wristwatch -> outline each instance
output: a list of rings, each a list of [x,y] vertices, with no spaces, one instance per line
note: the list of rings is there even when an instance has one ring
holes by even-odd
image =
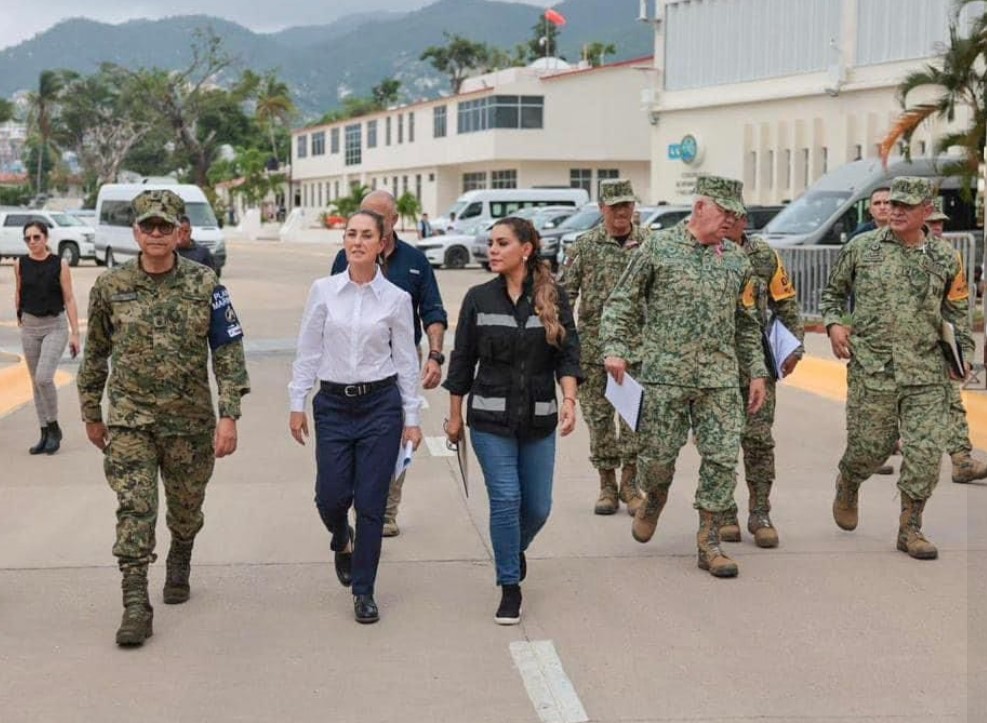
[[[444,364],[445,360],[444,354],[440,351],[435,350],[431,350],[428,355],[428,359],[437,362],[440,366]]]

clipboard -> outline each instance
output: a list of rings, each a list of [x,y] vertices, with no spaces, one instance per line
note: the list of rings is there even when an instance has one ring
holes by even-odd
[[[966,378],[966,366],[961,347],[959,345],[955,335],[955,327],[950,321],[942,320],[941,331],[940,345],[947,362],[954,375],[960,379]]]

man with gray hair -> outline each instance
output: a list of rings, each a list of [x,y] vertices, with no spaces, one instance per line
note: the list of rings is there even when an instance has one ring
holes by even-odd
[[[420,250],[398,238],[395,231],[399,216],[393,195],[385,190],[376,190],[369,193],[361,202],[361,209],[373,211],[383,216],[385,225],[384,247],[380,261],[382,273],[389,281],[411,294],[416,346],[420,344],[423,334],[427,336],[429,349],[422,371],[422,386],[426,389],[435,389],[441,381],[441,368],[445,360],[443,348],[447,319],[435,275],[428,260]],[[401,499],[405,475],[403,471],[391,484],[383,524],[383,537],[393,537],[401,533],[396,521]],[[334,261],[331,273],[336,274],[345,270],[347,265],[344,251],[340,250]],[[419,346],[419,359],[421,362],[421,350]]]
[[[641,382],[645,390],[639,432],[638,478],[647,498],[634,517],[631,535],[641,543],[651,540],[667,498],[679,452],[693,428],[702,460],[695,503],[700,521],[697,537],[698,566],[717,577],[735,577],[739,567],[720,549],[720,531],[733,505],[737,463],[744,420],[744,403],[741,397],[741,369],[750,380],[747,409],[752,415],[764,404],[766,371],[752,268],[745,252],[724,239],[738,216],[744,212],[741,182],[709,175],[698,178],[692,213],[685,221],[648,239],[634,255],[604,307],[600,326],[605,368],[621,384],[635,350],[630,347],[640,338]],[[642,330],[640,309],[644,308],[647,321]]]
[[[901,499],[897,549],[916,559],[936,559],[938,549],[922,534],[923,511],[937,484],[942,453],[946,449],[949,414],[949,379],[963,380],[971,366],[953,371],[940,346],[945,330],[952,334],[966,359],[972,358],[974,344],[968,318],[969,293],[961,260],[950,244],[926,234],[923,226],[932,209],[932,188],[927,178],[901,176],[892,181],[890,224],[885,228],[864,234],[846,244],[822,296],[821,310],[835,357],[848,360],[847,445],[839,466],[833,512],[835,523],[844,530],[854,530],[858,523],[858,493],[861,484],[877,469],[901,437],[903,462],[898,483]],[[849,325],[845,325],[846,304],[851,293],[856,298]]]

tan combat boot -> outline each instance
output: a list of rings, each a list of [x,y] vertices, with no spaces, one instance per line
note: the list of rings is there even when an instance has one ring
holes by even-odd
[[[925,538],[921,531],[922,521],[922,515],[926,500],[913,500],[905,494],[901,494],[901,511],[897,543],[897,549],[916,559],[936,559],[938,555],[937,548]]]
[[[599,470],[601,492],[594,508],[594,513],[598,515],[613,515],[619,510],[618,494],[615,470],[612,469],[608,470]]]
[[[163,601],[167,604],[180,604],[186,602],[190,596],[190,563],[193,546],[193,541],[181,541],[173,538],[166,561],[166,578],[163,590]]]
[[[123,573],[122,587],[124,611],[120,627],[116,634],[116,644],[123,647],[140,646],[147,639],[153,635],[153,609],[149,600],[147,582],[147,567],[125,569]]]
[[[721,525],[719,529],[719,537],[722,542],[741,542],[741,531],[736,509],[732,511],[724,513],[721,517]]]
[[[952,481],[955,483],[966,483],[987,478],[987,463],[983,462],[972,457],[970,453],[965,451],[955,453],[951,455],[952,468]]]
[[[644,502],[638,508],[632,523],[632,535],[635,540],[641,543],[647,543],[653,536],[656,529],[659,517],[667,501],[668,495],[668,485],[658,487],[655,491],[645,494]]]
[[[771,483],[754,483],[748,482],[749,496],[749,508],[748,531],[753,535],[757,546],[763,548],[773,548],[778,546],[779,542],[778,534],[770,518],[769,513],[771,508],[769,499]]]
[[[853,484],[846,481],[839,472],[836,479],[836,494],[833,505],[833,514],[836,524],[842,529],[850,531],[856,529],[858,522],[858,498],[859,484]]]
[[[720,547],[719,531],[724,520],[722,515],[704,510],[699,510],[700,524],[697,536],[698,557],[697,562],[700,569],[709,571],[711,575],[722,578],[735,577],[739,572],[737,564],[723,553]]]
[[[620,485],[618,493],[619,500],[625,504],[628,514],[634,516],[644,500],[644,497],[637,485],[636,480],[636,465],[628,464],[623,467],[621,473]]]

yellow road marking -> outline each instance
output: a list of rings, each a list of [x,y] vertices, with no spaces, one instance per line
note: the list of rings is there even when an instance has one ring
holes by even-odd
[[[0,418],[7,415],[33,399],[32,385],[26,363],[23,362],[0,370]],[[57,370],[54,381],[57,387],[62,387],[74,380],[74,375],[65,371]]]
[[[845,402],[847,393],[846,376],[846,364],[840,361],[823,359],[806,355],[801,361],[792,375],[784,380],[783,384],[803,390],[831,400]],[[966,409],[971,441],[974,447],[987,450],[987,395],[964,390],[961,394]]]

